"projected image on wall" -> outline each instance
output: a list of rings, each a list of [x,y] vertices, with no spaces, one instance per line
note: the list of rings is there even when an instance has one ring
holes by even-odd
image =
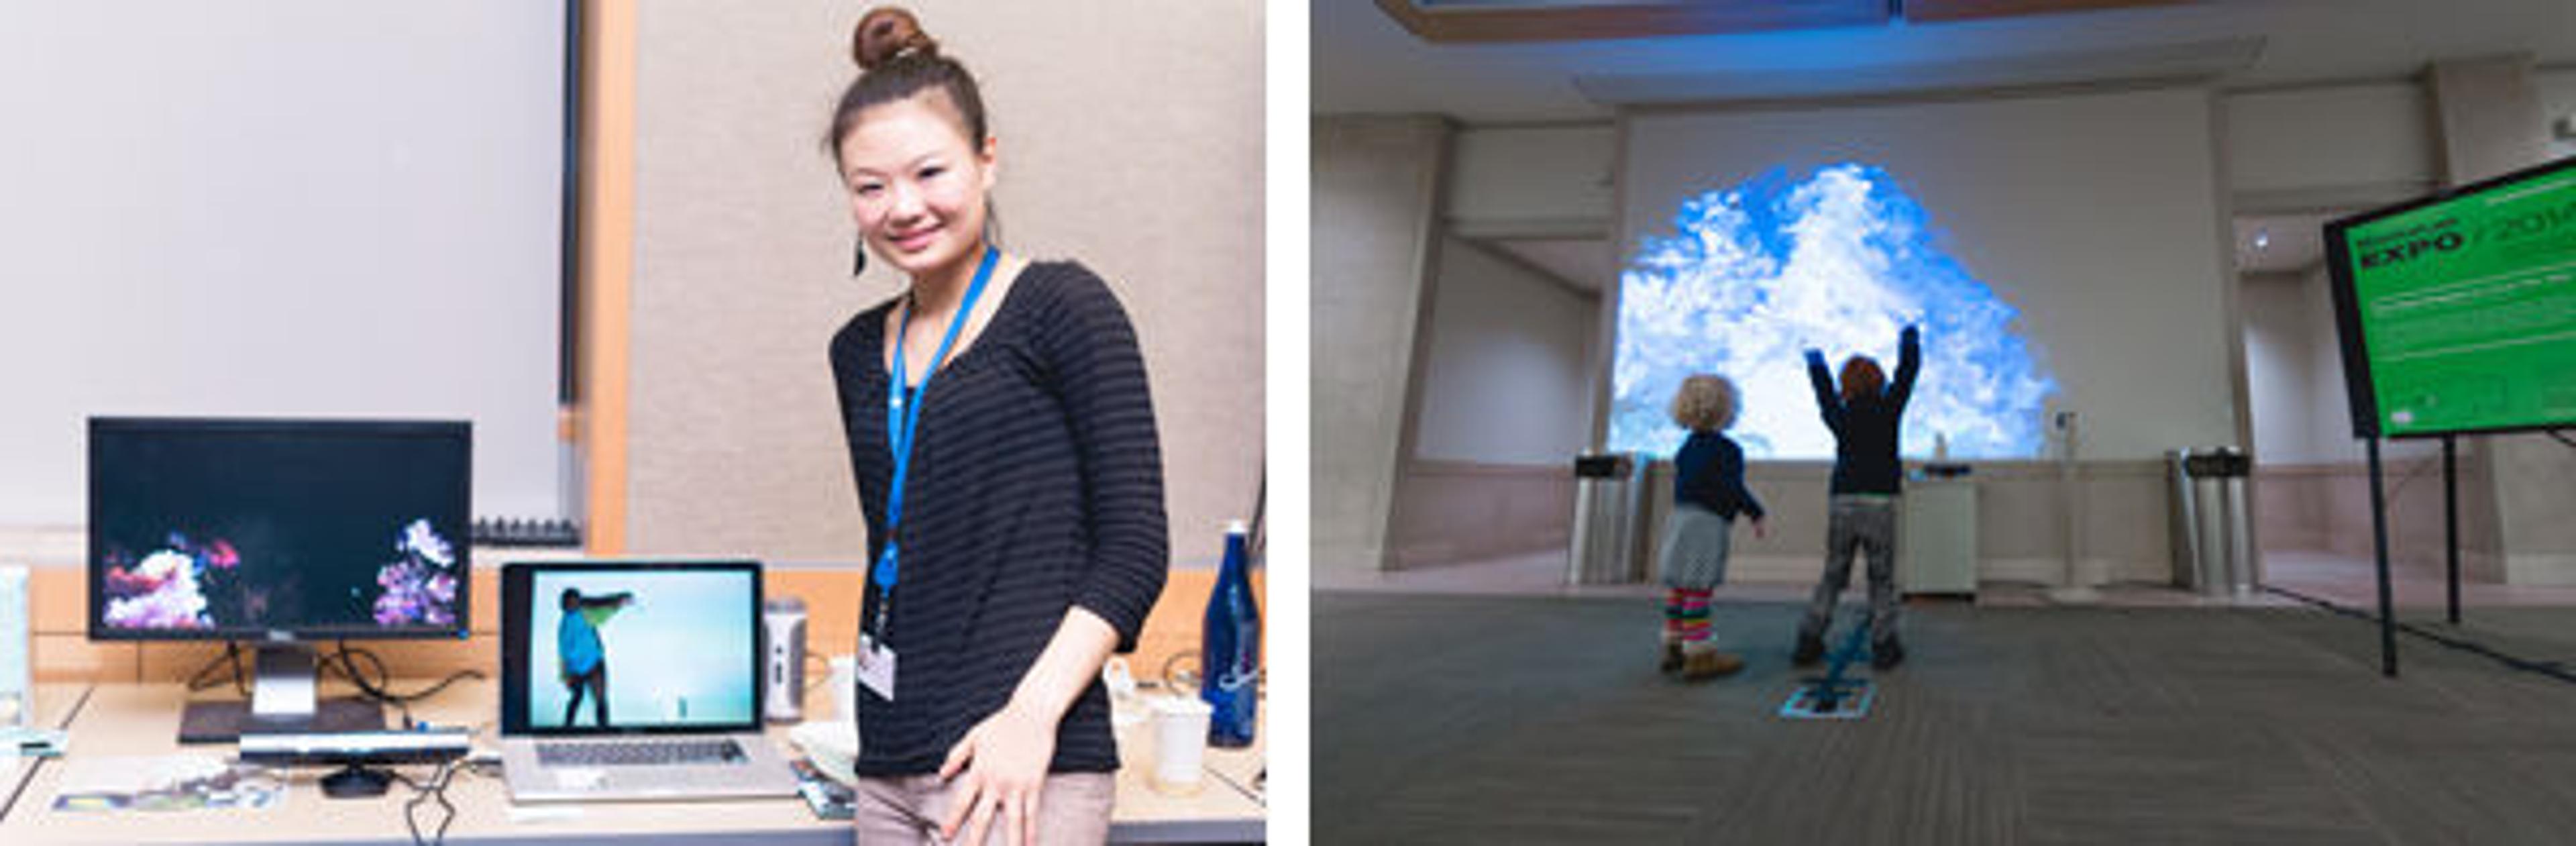
[[[2044,448],[2043,403],[2057,389],[2031,345],[2015,332],[2016,309],[1942,248],[1931,212],[1907,195],[1889,172],[1875,166],[1843,162],[1800,176],[1778,169],[1731,188],[1707,192],[1682,203],[1670,234],[1645,236],[1621,274],[1609,448],[1669,455],[1687,435],[1667,415],[1670,398],[1685,376],[1705,372],[1729,376],[1741,390],[1741,413],[1731,433],[1751,458],[1831,459],[1835,442],[1819,418],[1801,356],[1805,349],[1821,349],[1833,367],[1853,354],[1872,355],[1892,370],[1901,328],[1910,323],[1923,327],[1923,365],[1904,422],[1903,454],[1928,457],[1942,438],[1954,458],[2036,457]]]

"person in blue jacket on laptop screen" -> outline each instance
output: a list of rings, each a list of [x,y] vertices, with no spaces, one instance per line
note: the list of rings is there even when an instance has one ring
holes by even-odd
[[[604,728],[609,725],[605,654],[598,628],[633,602],[633,596],[625,591],[598,597],[584,597],[578,589],[568,588],[561,593],[562,616],[558,624],[559,675],[571,694],[564,713],[563,726],[573,726],[586,690],[593,702],[596,724]]]

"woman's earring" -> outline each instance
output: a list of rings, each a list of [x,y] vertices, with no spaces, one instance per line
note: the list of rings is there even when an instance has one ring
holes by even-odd
[[[864,237],[857,240],[852,276],[857,277],[863,273],[867,265],[867,250]]]

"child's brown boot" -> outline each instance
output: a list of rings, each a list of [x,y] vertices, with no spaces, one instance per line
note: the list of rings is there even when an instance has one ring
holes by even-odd
[[[1682,672],[1683,679],[1687,681],[1701,681],[1729,675],[1739,671],[1744,667],[1745,661],[1740,655],[1708,649],[1687,651]]]

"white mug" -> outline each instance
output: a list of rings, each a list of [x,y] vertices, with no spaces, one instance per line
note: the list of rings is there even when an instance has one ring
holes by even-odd
[[[844,721],[855,722],[857,718],[856,705],[856,690],[858,683],[856,656],[852,654],[831,656],[829,663],[831,670],[829,684],[835,708],[835,716]]]
[[[1152,726],[1156,741],[1151,786],[1168,793],[1193,793],[1201,787],[1203,758],[1213,710],[1209,704],[1193,696],[1161,696],[1154,698],[1152,705]]]

